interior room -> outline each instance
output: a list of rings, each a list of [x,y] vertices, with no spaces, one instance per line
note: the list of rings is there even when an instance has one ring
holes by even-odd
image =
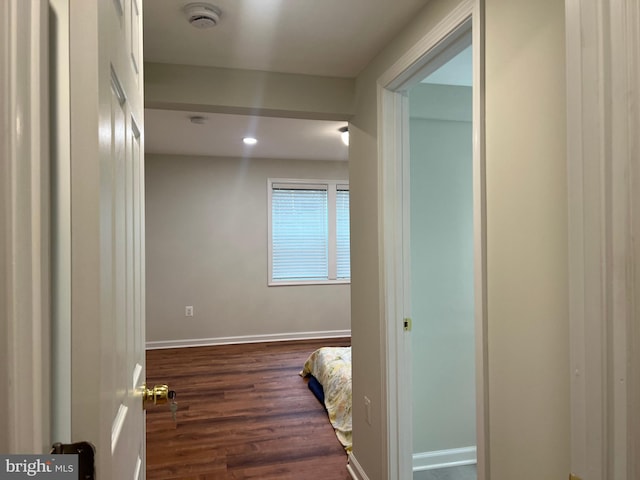
[[[253,474],[265,478],[324,471],[328,478],[350,478],[346,468],[351,447],[350,274],[348,145],[348,116],[341,112],[294,111],[230,113],[216,105],[170,106],[164,101],[146,101],[145,118],[146,344],[148,381],[168,384],[176,393],[174,424],[163,409],[147,409],[147,478],[171,478],[197,474],[237,476]],[[154,4],[146,5],[145,44],[148,52],[158,51],[157,45],[166,43],[167,27],[154,37],[154,18],[168,23],[169,29],[188,38],[190,43],[219,41],[239,27],[232,18],[240,13],[238,5],[220,3],[219,25],[190,24],[190,11]],[[145,56],[148,83],[154,68],[172,68],[176,74],[191,67],[166,63],[167,48]],[[349,81],[338,78],[318,82],[325,95],[334,96],[333,83],[343,88]],[[221,71],[220,54],[206,53],[214,78]],[[278,444],[295,442],[310,429],[315,435],[299,439],[303,444],[294,454]],[[292,86],[305,88],[316,78],[288,75]],[[314,213],[320,195],[325,210],[318,228]],[[247,369],[230,376],[229,357]],[[248,76],[263,73],[226,69],[224,74]],[[185,440],[190,432],[202,437],[198,447]],[[191,454],[207,445],[209,456]],[[196,389],[183,379],[193,377],[201,387]],[[278,371],[275,383],[263,380]],[[304,363],[313,352],[319,353],[312,362]],[[218,89],[224,93],[229,89],[223,82]],[[182,376],[172,372],[180,364]],[[327,237],[317,246],[318,234]],[[175,454],[166,454],[167,444]],[[212,405],[202,401],[208,395]],[[249,455],[257,449],[263,455]]]
[[[0,179],[0,382],[7,392],[0,414],[0,453],[51,456],[66,450],[82,455],[85,478],[144,480],[147,470],[171,455],[177,462],[154,470],[155,479],[227,478],[377,480],[640,479],[640,388],[639,269],[640,132],[640,4],[635,0],[325,0],[317,3],[300,0],[5,0],[0,3],[1,174]],[[348,408],[331,409],[307,372],[322,384],[308,360],[321,346],[334,346],[333,359],[351,362],[349,433],[331,423]],[[419,74],[466,28],[471,36],[472,86],[418,81]],[[435,113],[447,99],[464,105],[451,117]]]
[[[328,346],[351,335],[350,279],[333,284],[306,282],[273,282],[271,259],[271,193],[272,183],[288,180],[341,181],[348,186],[348,142],[340,134],[348,132],[348,115],[343,121],[288,117],[286,111],[279,117],[220,113],[217,105],[200,106],[189,111],[167,107],[157,98],[158,107],[145,109],[146,267],[146,349],[161,349],[325,338]],[[409,91],[411,167],[411,268],[413,333],[414,478],[432,479],[446,472],[453,478],[474,478],[463,465],[476,465],[474,379],[472,148],[472,59],[471,38],[469,34],[431,63],[430,73]],[[227,33],[221,9],[218,25],[195,27],[188,25],[189,13],[172,11],[153,3],[146,11],[147,81],[153,85],[154,69],[164,72],[171,67],[176,75],[186,67],[166,63],[167,52],[158,53],[155,19],[160,17],[191,40],[209,41]],[[147,372],[154,372],[154,354],[148,354]],[[210,63],[222,62],[218,56],[209,53]],[[246,137],[256,138],[257,143],[243,143]],[[155,445],[150,436],[147,441],[148,451]],[[203,68],[189,72],[196,79]],[[309,111],[304,116],[327,116]],[[228,5],[227,17],[237,9]],[[460,398],[454,409],[451,398]]]
[[[145,104],[147,200],[147,346],[151,348],[321,336],[340,336],[351,332],[354,351],[353,406],[354,446],[349,459],[352,474],[377,478],[385,468],[377,459],[375,438],[383,438],[385,394],[376,388],[381,374],[363,366],[377,363],[383,339],[370,321],[380,316],[375,266],[369,261],[376,252],[375,194],[379,177],[371,162],[375,156],[375,80],[412,41],[445,16],[452,6],[444,2],[408,2],[391,10],[384,21],[344,13],[339,17],[351,40],[358,37],[367,47],[358,51],[340,45],[339,25],[331,29],[336,33],[320,42],[296,51],[283,26],[307,16],[290,8],[269,9],[265,4],[250,13],[221,0],[215,26],[195,29],[176,6],[156,2],[145,5]],[[351,257],[354,279],[351,285],[269,287],[268,244],[264,241],[269,227],[264,204],[269,178],[349,179],[351,195]],[[416,324],[413,355],[433,353],[431,357],[414,361],[414,389],[440,383],[442,397],[428,401],[414,400],[414,478],[438,478],[436,469],[475,462],[475,366],[473,329],[467,332],[449,347]],[[269,131],[266,121],[297,121],[277,143],[287,145],[294,131],[304,138],[304,122],[324,121],[332,142],[339,146],[337,129],[347,125],[352,138],[348,155],[343,149],[338,160],[328,154],[307,162],[303,154],[257,153],[264,140],[252,147],[240,146],[239,139],[258,130]],[[417,131],[439,114],[433,102],[412,112],[412,149],[431,149],[429,138],[442,138],[443,131],[427,134]],[[446,117],[466,129],[466,141],[452,140],[447,145],[470,148],[470,89],[451,94],[456,99],[468,98],[468,104],[451,107],[460,118]],[[429,98],[428,88],[456,90],[437,79],[413,89],[410,98]],[[446,376],[417,367],[425,362],[447,364],[457,370]],[[473,287],[466,283],[466,321],[473,321]],[[465,399],[458,411],[446,414],[442,407],[451,397]],[[471,172],[456,168],[452,182],[471,181]],[[467,256],[461,267],[469,281],[473,268],[473,258]],[[437,287],[442,278],[421,279],[416,275],[411,281]],[[456,184],[445,185],[442,178],[433,185],[453,194]],[[413,226],[412,241],[425,243],[429,237],[418,238],[420,228]],[[471,205],[467,204],[464,229],[469,235]],[[275,14],[273,22],[258,21],[255,16]],[[224,145],[235,140],[235,152],[226,153]],[[430,97],[437,102],[447,96],[441,90]],[[429,300],[418,291],[413,296],[416,302]],[[428,196],[431,189],[410,189]],[[304,153],[318,152],[317,147],[303,148]],[[256,30],[251,37],[241,34],[247,29]],[[419,11],[419,21],[406,22]],[[442,292],[433,298],[459,294]],[[326,13],[314,12],[316,22]],[[267,312],[269,321],[257,321]],[[430,442],[428,433],[439,432]],[[424,210],[417,201],[416,211]]]
[[[346,122],[152,110],[145,111],[147,139],[145,161],[146,218],[146,312],[147,381],[168,384],[176,394],[174,421],[170,422],[165,408],[147,409],[147,478],[151,480],[217,474],[224,478],[252,474],[267,478],[324,471],[328,478],[347,478],[347,452],[351,447],[351,395],[348,176],[348,146],[342,135]],[[340,350],[340,357],[319,356],[306,366],[311,353]],[[248,145],[242,140],[249,136],[257,141]],[[200,438],[196,445],[188,440],[194,435]],[[303,444],[291,452],[291,442]],[[197,454],[204,446],[208,454]]]
[[[270,241],[268,179],[341,181],[348,186],[348,147],[342,142],[339,130],[345,122],[198,113],[148,109],[145,113],[146,133],[146,211],[147,317],[146,342],[148,348],[206,345],[224,343],[350,336],[350,304],[348,279],[341,282],[293,285],[269,279]],[[242,140],[250,135],[259,143],[247,147]]]

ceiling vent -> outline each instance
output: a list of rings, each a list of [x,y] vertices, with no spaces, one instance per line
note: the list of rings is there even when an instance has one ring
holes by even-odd
[[[191,25],[197,28],[210,28],[214,26],[219,22],[222,12],[218,7],[207,3],[197,2],[199,3],[193,3],[187,4],[184,8],[188,20]]]

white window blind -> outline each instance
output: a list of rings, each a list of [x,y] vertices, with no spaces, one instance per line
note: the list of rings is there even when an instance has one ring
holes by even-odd
[[[269,180],[270,216],[270,284],[321,283],[350,280],[349,231],[349,194],[347,185],[339,185],[335,182],[322,183],[314,181],[288,180]]]
[[[274,186],[272,196],[272,280],[319,280],[326,279],[328,274],[327,194],[327,189],[314,189],[280,188]]]
[[[349,212],[349,192],[348,187],[338,185],[336,195],[336,270],[338,279],[350,279],[350,235]]]

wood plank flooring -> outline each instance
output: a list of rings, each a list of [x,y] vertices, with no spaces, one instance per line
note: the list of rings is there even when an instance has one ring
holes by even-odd
[[[308,355],[321,346],[350,346],[350,338],[321,340],[153,350],[147,352],[147,385],[166,383],[177,392],[177,422],[173,421],[167,405],[147,407],[147,480],[234,480],[249,479],[346,480],[351,478],[346,469],[347,455],[337,439],[323,408],[310,391],[299,373]]]

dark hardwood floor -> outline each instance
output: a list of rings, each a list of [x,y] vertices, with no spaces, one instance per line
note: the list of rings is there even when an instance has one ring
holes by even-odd
[[[147,480],[201,480],[250,479],[345,480],[351,478],[346,469],[347,455],[337,439],[323,408],[310,391],[299,373],[308,355],[320,346],[345,346],[350,344],[350,339],[329,339],[318,341],[285,342],[158,350],[147,351],[147,384],[168,383],[171,389],[176,390],[178,403],[177,422],[173,422],[168,405],[147,407]]]

